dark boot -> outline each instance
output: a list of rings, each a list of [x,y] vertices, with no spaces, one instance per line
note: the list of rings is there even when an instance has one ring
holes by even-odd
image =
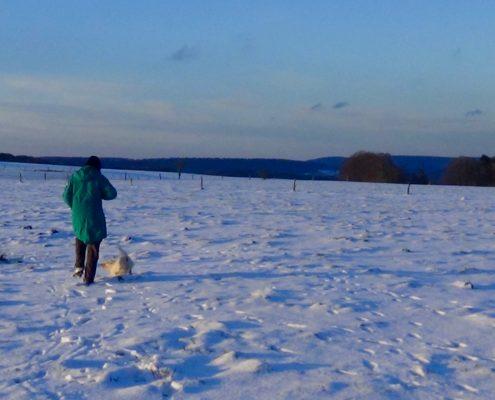
[[[87,256],[86,265],[84,271],[84,283],[87,285],[93,284],[94,280],[99,256],[99,252],[100,242],[95,243],[87,245]]]
[[[80,277],[83,275],[85,262],[86,252],[86,245],[81,241],[77,238],[75,240],[75,252],[76,258],[74,271],[73,276],[76,277]]]

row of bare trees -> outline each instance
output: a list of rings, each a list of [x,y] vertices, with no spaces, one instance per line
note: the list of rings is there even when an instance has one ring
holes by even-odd
[[[484,154],[481,158],[459,157],[454,159],[448,166],[445,171],[442,181],[443,184],[452,185],[475,186],[495,186],[495,157],[490,158]]]
[[[419,170],[415,174],[407,176],[394,162],[390,154],[361,151],[354,154],[345,161],[340,171],[340,179],[348,181],[365,182],[402,183],[429,184],[429,179],[423,170]],[[465,157],[454,158],[446,168],[439,183],[449,185],[478,186],[495,186],[495,157],[490,158],[484,155],[479,158]]]

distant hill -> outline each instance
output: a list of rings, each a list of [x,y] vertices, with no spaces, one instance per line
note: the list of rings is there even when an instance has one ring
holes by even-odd
[[[143,159],[111,158],[101,158],[105,168],[135,170],[177,172],[179,168],[185,173],[240,177],[264,177],[268,178],[334,180],[338,179],[339,171],[346,158],[342,157],[327,157],[304,161],[300,161],[280,159],[252,159],[230,158],[165,158]],[[444,170],[452,159],[447,157],[421,156],[392,156],[395,163],[410,177],[422,168],[432,183],[438,183]],[[7,153],[0,153],[0,161],[22,162],[46,164],[80,166],[86,161],[86,157],[33,157],[21,155],[17,156]]]
[[[299,161],[279,159],[251,159],[229,158],[166,158],[144,159],[108,158],[101,158],[104,168],[135,170],[173,172],[180,170],[185,173],[239,177],[257,177],[306,180],[310,179],[325,180],[337,180],[338,171],[331,169],[324,164],[314,161]],[[42,157],[16,156],[6,153],[0,153],[0,161],[21,162],[62,165],[82,166],[87,159],[82,157]]]

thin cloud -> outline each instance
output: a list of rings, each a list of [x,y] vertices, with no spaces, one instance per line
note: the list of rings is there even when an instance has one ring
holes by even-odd
[[[313,111],[319,111],[323,108],[323,104],[320,102],[318,103],[317,103],[310,107],[310,110]]]
[[[189,61],[195,59],[199,56],[199,52],[197,48],[192,46],[184,45],[175,51],[170,55],[170,59],[173,61],[180,62]]]
[[[342,102],[338,102],[333,105],[333,109],[341,109],[349,106],[349,103],[348,102],[340,101]]]
[[[479,109],[476,109],[465,112],[465,116],[467,118],[472,118],[480,116],[483,114],[483,111]]]

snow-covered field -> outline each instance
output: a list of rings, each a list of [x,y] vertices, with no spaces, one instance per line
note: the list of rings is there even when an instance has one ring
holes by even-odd
[[[72,277],[73,249],[69,210],[61,200],[65,177],[42,180],[39,174],[24,172],[23,184],[18,181],[18,170],[27,166],[0,166],[0,268],[0,399],[230,399],[493,399],[495,392],[495,191],[489,188],[414,187],[408,197],[405,186],[322,182],[299,182],[294,193],[291,181],[205,178],[205,190],[200,190],[198,177],[157,179],[157,174],[144,173],[149,179],[122,180],[122,173],[109,172],[120,194],[116,200],[105,204],[110,236],[102,245],[102,260],[116,255],[119,243],[136,259],[135,274],[120,282],[98,270],[96,285],[85,287]]]

